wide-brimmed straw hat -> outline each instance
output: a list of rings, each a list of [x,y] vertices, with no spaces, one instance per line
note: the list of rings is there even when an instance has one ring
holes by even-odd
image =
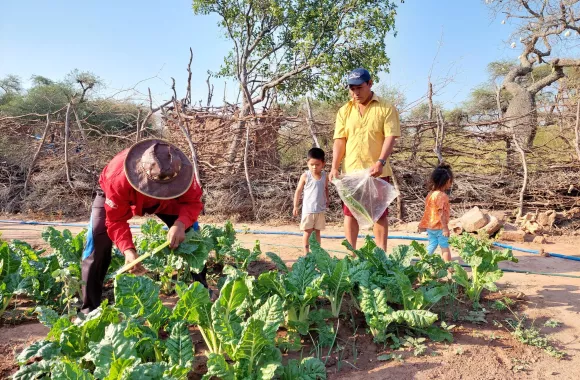
[[[139,192],[149,197],[159,199],[174,199],[184,194],[191,186],[194,176],[193,164],[180,149],[165,141],[157,139],[147,139],[134,144],[128,151],[124,164],[125,175],[132,187]]]

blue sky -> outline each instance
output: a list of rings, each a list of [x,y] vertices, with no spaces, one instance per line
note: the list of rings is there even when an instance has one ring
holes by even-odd
[[[189,0],[163,1],[159,0],[87,1],[55,0],[6,0],[0,6],[0,77],[14,73],[27,81],[34,73],[59,80],[73,69],[92,71],[105,81],[107,94],[115,93],[117,89],[135,88],[142,94],[151,86],[156,102],[170,97],[170,76],[176,77],[178,85],[178,95],[182,97],[185,91],[186,71],[190,45],[194,51],[192,91],[194,99],[205,99],[207,93],[206,78],[207,69],[217,70],[230,46],[218,27],[216,16],[194,16]],[[471,89],[486,80],[486,64],[493,60],[516,57],[518,53],[507,45],[511,28],[492,18],[481,0],[407,0],[404,4],[400,4],[396,21],[398,37],[388,37],[388,54],[391,59],[390,73],[379,74],[383,83],[399,87],[410,101],[420,98],[426,91],[426,81],[443,32],[442,44],[433,71],[433,82],[452,76],[453,82],[437,93],[437,99],[450,108],[466,98]],[[215,98],[221,100],[223,93],[223,80],[215,80]],[[137,99],[146,99],[143,95],[137,95]],[[127,92],[118,95],[123,96],[132,94]],[[230,84],[228,94],[233,92]]]

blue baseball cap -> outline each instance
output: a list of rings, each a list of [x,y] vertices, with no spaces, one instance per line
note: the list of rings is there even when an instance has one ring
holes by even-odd
[[[371,76],[370,74],[366,69],[362,68],[357,68],[349,73],[348,78],[348,85],[360,85],[371,80]]]

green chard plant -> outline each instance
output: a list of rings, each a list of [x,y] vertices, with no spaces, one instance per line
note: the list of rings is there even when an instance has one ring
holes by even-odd
[[[451,278],[461,286],[464,287],[469,298],[473,303],[474,307],[478,307],[481,294],[484,289],[491,291],[497,291],[497,287],[495,283],[503,276],[503,272],[499,268],[498,263],[502,261],[509,261],[517,263],[518,259],[514,257],[511,250],[505,250],[499,251],[493,249],[489,241],[481,240],[469,234],[464,234],[458,237],[453,237],[450,241],[451,245],[459,250],[460,257],[471,267],[471,278],[465,270],[458,263],[454,263],[454,268],[455,272]]]

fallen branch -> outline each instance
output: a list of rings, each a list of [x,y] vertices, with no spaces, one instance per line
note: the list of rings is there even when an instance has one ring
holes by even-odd
[[[65,131],[64,148],[65,169],[67,181],[70,187],[74,190],[74,187],[71,179],[68,152],[69,127],[70,111],[72,107],[72,99],[68,104],[66,110],[65,118],[64,133]]]
[[[34,168],[34,166],[36,162],[43,145],[46,139],[48,132],[50,128],[50,114],[46,114],[46,125],[40,142],[34,155],[31,163],[25,180],[24,185],[23,191],[25,196],[26,196],[28,183]]]

